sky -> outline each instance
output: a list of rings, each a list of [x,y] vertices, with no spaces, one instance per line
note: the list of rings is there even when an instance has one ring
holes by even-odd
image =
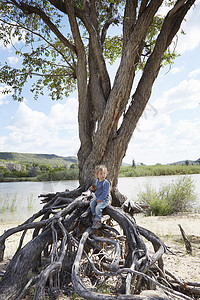
[[[178,35],[176,51],[182,55],[176,58],[175,62],[171,67],[167,66],[161,70],[153,88],[151,97],[145,111],[140,120],[129,144],[126,155],[123,161],[125,163],[132,164],[133,159],[137,164],[142,163],[149,165],[153,165],[158,163],[166,164],[184,160],[196,160],[200,158],[200,45],[200,0],[198,0],[195,6],[189,12],[186,17],[187,21],[182,24],[182,28],[186,34],[184,35]],[[66,99],[59,101],[52,101],[48,96],[47,92],[36,101],[30,91],[26,88],[23,93],[25,100],[22,102],[13,101],[10,95],[2,95],[0,92],[0,152],[40,153],[47,154],[52,154],[64,156],[76,156],[80,145],[78,135],[78,128],[77,113],[78,107],[76,91]],[[14,67],[18,62],[19,58],[15,56],[12,46],[5,48],[0,40],[0,62],[8,61]],[[108,68],[112,78],[118,66],[114,65]],[[4,86],[0,85],[0,91]]]

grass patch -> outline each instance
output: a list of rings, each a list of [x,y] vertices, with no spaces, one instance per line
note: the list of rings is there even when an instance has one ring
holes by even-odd
[[[195,191],[195,186],[193,180],[189,177],[181,177],[171,184],[166,185],[162,185],[158,191],[147,183],[145,191],[138,194],[138,199],[139,203],[147,205],[149,207],[146,212],[148,216],[152,215],[159,216],[165,216],[175,214],[181,212],[192,212],[194,204],[197,200],[197,196],[194,191]]]
[[[200,174],[200,165],[195,164],[197,165],[187,165],[189,166],[183,165],[164,165],[144,166],[139,166],[135,167],[127,166],[121,166],[119,174],[119,177],[131,177],[152,176],[156,176],[173,175],[177,175],[196,174]]]
[[[0,213],[3,213],[7,211],[12,212],[13,212],[17,210],[17,203],[16,205],[17,200],[17,196],[16,193],[13,197],[12,201],[8,200],[8,197],[2,198],[4,199],[0,198]]]

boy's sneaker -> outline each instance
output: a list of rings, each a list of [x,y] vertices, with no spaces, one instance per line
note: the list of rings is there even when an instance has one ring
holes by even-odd
[[[92,227],[94,229],[99,229],[101,226],[101,222],[99,221],[94,221]]]

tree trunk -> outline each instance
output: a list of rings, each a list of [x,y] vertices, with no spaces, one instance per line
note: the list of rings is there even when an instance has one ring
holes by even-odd
[[[81,146],[78,155],[80,170],[80,185],[87,189],[93,180],[95,175],[94,172],[95,166],[99,164],[105,164],[108,169],[108,178],[111,183],[111,192],[113,195],[113,205],[120,206],[126,199],[117,191],[118,175],[123,157],[125,156],[128,145],[138,122],[149,100],[154,82],[158,75],[161,66],[164,53],[171,43],[173,38],[178,31],[184,17],[194,1],[178,1],[166,16],[162,27],[159,34],[154,48],[151,54],[147,60],[138,84],[132,96],[130,104],[128,106],[137,63],[144,46],[144,40],[147,31],[152,22],[153,18],[163,1],[151,1],[147,8],[145,2],[141,4],[140,12],[135,26],[131,27],[130,23],[124,21],[124,31],[125,37],[122,56],[115,78],[112,88],[110,86],[106,68],[102,57],[99,53],[101,46],[97,41],[98,39],[91,28],[90,35],[91,35],[89,53],[90,78],[87,90],[88,96],[89,114],[87,107],[79,111],[79,122]],[[85,120],[90,121],[91,126],[85,126]],[[87,141],[82,137],[87,134],[88,138]],[[127,9],[125,14],[130,14]],[[129,0],[126,5],[130,5]],[[82,91],[78,91],[80,96]]]

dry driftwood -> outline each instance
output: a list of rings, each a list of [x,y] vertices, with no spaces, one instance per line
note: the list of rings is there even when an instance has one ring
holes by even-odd
[[[6,238],[17,232],[22,232],[18,248],[7,267],[6,272],[0,272],[0,294],[2,300],[20,300],[28,293],[30,288],[34,289],[34,300],[56,299],[61,291],[69,295],[74,292],[87,299],[191,299],[196,295],[200,295],[200,285],[196,283],[187,283],[177,278],[165,269],[162,257],[167,250],[165,244],[152,232],[137,225],[133,217],[134,205],[126,205],[125,210],[108,205],[104,211],[105,220],[98,230],[92,228],[92,218],[89,205],[92,196],[90,192],[82,193],[81,189],[54,194],[42,195],[43,208],[22,224],[5,232],[0,238],[0,257],[3,261]],[[24,237],[29,229],[34,229],[33,238],[22,248]],[[138,212],[139,208],[137,204],[134,211]],[[151,251],[146,245],[151,244]],[[131,206],[130,214],[126,213]]]
[[[182,235],[186,250],[188,254],[192,254],[192,247],[190,242],[186,235],[184,230],[183,229],[179,223],[178,225],[180,229],[181,233],[181,235]]]

